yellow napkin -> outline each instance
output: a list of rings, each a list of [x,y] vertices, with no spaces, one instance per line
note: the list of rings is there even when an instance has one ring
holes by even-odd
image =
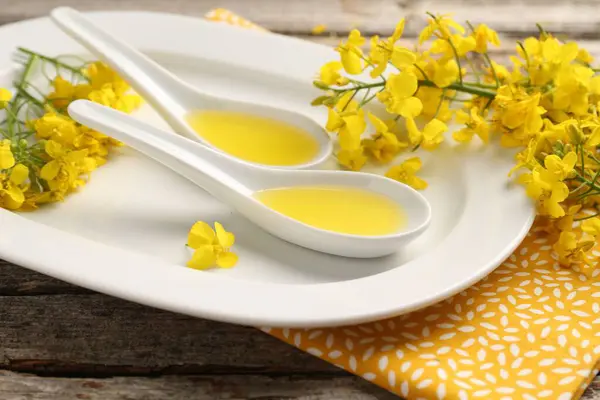
[[[597,373],[600,350],[600,283],[574,271],[560,268],[553,256],[551,247],[539,228],[534,227],[522,244],[500,267],[476,285],[447,300],[418,312],[378,322],[341,328],[313,329],[264,329],[269,334],[377,384],[408,399],[569,399],[578,398]],[[226,10],[214,10],[208,19],[251,27],[257,27]]]

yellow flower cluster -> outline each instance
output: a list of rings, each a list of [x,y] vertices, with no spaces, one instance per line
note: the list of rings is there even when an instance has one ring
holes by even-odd
[[[340,165],[351,170],[360,170],[367,162],[392,163],[402,151],[434,150],[447,138],[448,124],[453,123],[461,125],[451,135],[456,142],[469,142],[476,138],[485,144],[494,140],[504,146],[519,149],[512,172],[518,171],[517,180],[523,184],[527,193],[536,203],[540,218],[547,219],[549,232],[556,237],[554,248],[561,263],[567,266],[577,265],[586,274],[594,269],[589,255],[600,234],[600,154],[600,76],[592,66],[593,57],[574,42],[562,42],[541,28],[539,36],[517,42],[510,68],[492,61],[487,49],[500,44],[497,33],[485,25],[459,24],[449,16],[429,14],[427,26],[420,33],[417,44],[412,50],[399,44],[406,23],[401,20],[392,35],[386,38],[371,37],[369,51],[362,50],[367,40],[355,29],[336,49],[340,56],[339,61],[330,61],[321,68],[315,86],[325,92],[312,103],[328,107],[327,130],[337,135],[339,146],[337,155]],[[411,157],[391,167],[385,175],[419,189],[427,188],[427,183],[416,176],[422,165],[419,157]],[[379,108],[367,106],[374,101],[380,102],[386,112],[374,112]]]
[[[187,245],[194,250],[193,256],[187,263],[188,267],[201,270],[207,269],[215,265],[221,268],[230,268],[236,265],[238,260],[238,256],[230,250],[235,241],[235,237],[232,232],[227,232],[220,223],[214,222],[214,229],[204,222],[198,221],[192,227],[188,235],[188,241]]]
[[[140,105],[141,99],[138,95],[129,93],[129,86],[112,69],[100,62],[93,62],[79,69],[69,67],[74,75],[78,75],[80,83],[74,83],[59,74],[51,82],[53,90],[41,99],[32,95],[27,89],[32,86],[26,79],[27,72],[35,60],[60,61],[32,53],[25,66],[25,70],[14,97],[5,89],[0,89],[0,104],[7,111],[6,126],[0,130],[0,207],[12,210],[33,210],[43,203],[60,201],[86,183],[91,172],[105,163],[112,148],[121,144],[117,141],[77,123],[68,116],[66,109],[71,102],[77,99],[88,99],[125,112],[131,112]],[[21,115],[25,116],[25,121],[20,121]]]

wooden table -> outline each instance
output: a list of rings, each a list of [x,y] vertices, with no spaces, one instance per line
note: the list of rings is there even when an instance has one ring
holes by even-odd
[[[343,399],[347,400],[396,399],[394,395],[253,329],[192,318],[158,310],[99,294],[52,279],[0,260],[0,399],[128,399],[183,399]],[[405,15],[408,19],[406,36],[413,37],[423,23],[423,11],[444,12],[453,11],[458,19],[486,23],[502,32],[507,45],[498,51],[503,54],[513,46],[508,37],[522,37],[535,31],[535,22],[540,22],[550,31],[565,33],[580,40],[596,55],[600,55],[597,27],[600,22],[599,1],[586,0],[568,1],[552,0],[506,1],[478,0],[413,1],[408,0],[64,0],[0,0],[0,24],[46,14],[54,6],[70,5],[83,10],[105,9],[166,11],[200,16],[213,7],[228,8],[274,31],[332,44],[351,27],[358,26],[366,33],[389,34],[398,20]],[[311,37],[310,30],[317,24],[326,24],[331,36]],[[600,379],[583,396],[587,399],[600,399]]]

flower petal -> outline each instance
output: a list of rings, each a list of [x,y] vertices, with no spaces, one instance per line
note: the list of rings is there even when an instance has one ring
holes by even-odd
[[[10,177],[10,181],[17,185],[21,185],[28,178],[29,172],[29,168],[22,164],[17,164],[17,165],[13,167]]]
[[[11,150],[11,142],[8,140],[0,141],[0,169],[7,169],[12,168],[15,164],[15,159]]]
[[[418,157],[413,157],[406,160],[401,164],[404,169],[410,174],[414,174],[422,168],[422,162],[420,158]]]
[[[46,181],[50,181],[54,179],[58,174],[60,170],[60,165],[58,161],[54,160],[52,160],[43,166],[40,172],[40,177]]]
[[[235,237],[233,233],[227,232],[224,228],[219,222],[215,222],[215,227],[216,237],[219,243],[223,248],[228,249],[233,246],[235,241]]]
[[[221,253],[220,253],[216,261],[216,263],[219,267],[224,268],[231,268],[233,267],[237,264],[238,260],[238,255],[232,252],[223,252]]]
[[[25,199],[24,195],[22,191],[18,186],[11,185],[6,189],[4,191],[4,207],[8,209],[13,210],[19,209],[22,205]]]
[[[199,269],[201,270],[206,269],[214,265],[216,260],[215,250],[213,246],[209,245],[203,245],[196,249],[191,259],[188,261],[187,266],[194,269]]]
[[[412,97],[405,99],[398,104],[397,111],[400,115],[406,118],[414,118],[421,114],[423,107],[423,105],[420,99],[416,97]]]
[[[388,126],[380,119],[376,116],[370,112],[368,112],[368,117],[371,123],[376,128],[374,129],[378,132],[383,133],[388,131]]]
[[[202,221],[197,221],[192,227],[188,235],[188,246],[194,249],[197,249],[202,246],[207,245],[212,245],[215,240],[215,233],[213,229],[206,223]]]

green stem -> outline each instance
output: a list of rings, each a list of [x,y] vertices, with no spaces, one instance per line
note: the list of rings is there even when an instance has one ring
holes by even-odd
[[[434,120],[437,116],[439,112],[444,101],[446,90],[447,89],[443,89],[440,98],[440,102],[439,100],[438,105],[434,114],[433,118]]]
[[[452,41],[450,38],[447,39],[453,51],[455,58],[459,71],[459,81],[461,85],[463,84],[462,69],[461,63],[460,62],[460,58],[458,54],[457,50]]]
[[[21,108],[22,107],[17,105],[20,97],[20,92],[17,92],[8,104],[6,109],[7,113],[7,121],[8,135],[12,138],[14,135],[14,126],[16,121],[18,120],[17,115]],[[26,81],[32,70],[34,64],[38,57],[34,55],[30,55],[16,84],[17,87],[22,86]],[[17,108],[16,112],[13,110]]]
[[[481,83],[473,82],[464,82],[463,85],[489,89],[496,89],[498,88],[494,85]]]
[[[500,87],[500,82],[496,71],[491,59],[490,58],[488,53],[487,52],[483,54],[485,59],[489,65],[491,71],[494,79],[496,83],[496,88]]]
[[[81,69],[64,63],[60,61],[56,58],[46,56],[33,51],[22,47],[18,47],[17,50],[21,52],[29,55],[34,56],[42,60],[52,63],[58,67],[63,68],[77,75],[83,77],[87,82],[90,79],[82,73]]]
[[[349,88],[342,89],[328,88],[328,90],[331,90],[335,92],[342,93],[349,91],[353,91],[372,88],[379,87],[381,87],[385,85],[385,83],[381,82],[370,84],[362,84],[357,81],[354,82],[358,83],[354,86]]]
[[[576,171],[575,171],[577,178],[580,182],[585,182],[590,188],[589,192],[590,191],[593,189],[593,190],[600,191],[600,187],[598,187],[595,183],[590,181]],[[579,195],[581,196],[585,195],[585,192],[583,195]]]
[[[522,50],[525,56],[526,63],[528,71],[530,68],[530,63],[529,56],[522,42],[518,41],[517,43],[518,45]]]
[[[429,80],[429,78],[425,72],[421,67],[416,64],[413,64],[418,71],[422,74],[424,79]]]
[[[596,217],[600,215],[600,212],[597,212],[597,213],[580,218],[577,218],[573,220],[575,221],[582,221]]]
[[[32,103],[43,109],[45,105],[45,104],[38,99],[33,96],[25,89],[21,86],[17,86],[18,93],[22,96],[24,97]]]
[[[358,90],[356,90],[351,96],[348,101],[344,106],[341,112],[345,111],[345,110],[352,101],[357,94],[358,92]]]
[[[476,82],[478,84],[482,83],[481,82],[480,75],[477,70],[471,59],[467,57],[465,57],[466,60],[468,64],[471,69],[474,76],[475,76]]]
[[[470,84],[469,86],[455,82],[451,84],[444,89],[454,90],[475,95],[492,99],[495,98],[496,94],[495,92],[487,90],[480,88],[474,87]],[[420,80],[419,83],[420,86],[433,87],[437,87],[433,81],[427,80]]]
[[[442,89],[455,90],[460,92],[467,93],[491,99],[495,99],[496,93],[491,90],[486,90],[486,88],[496,88],[493,86],[481,84],[482,85],[471,83],[463,83],[455,82]],[[329,90],[339,93],[343,93],[349,91],[355,91],[386,86],[382,81],[377,83],[367,84],[358,84],[352,87],[343,89],[327,88]],[[437,88],[434,82],[428,79],[418,80],[419,86],[432,87]]]

